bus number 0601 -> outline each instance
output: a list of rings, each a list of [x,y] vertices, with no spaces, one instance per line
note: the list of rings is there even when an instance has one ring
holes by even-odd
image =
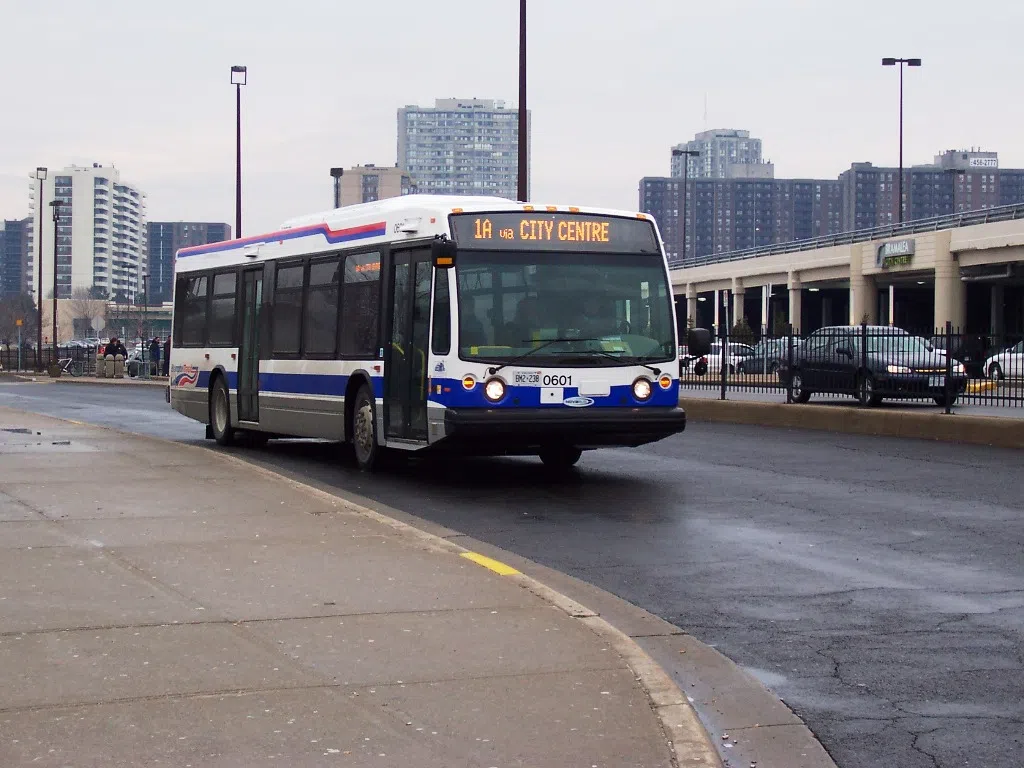
[[[542,382],[544,386],[572,386],[572,379],[571,375],[549,375],[544,375]]]

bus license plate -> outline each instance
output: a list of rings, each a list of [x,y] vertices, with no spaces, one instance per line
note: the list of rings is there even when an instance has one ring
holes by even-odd
[[[931,376],[929,379],[929,386],[933,388],[944,387],[945,383],[945,376]]]
[[[513,385],[532,386],[540,386],[540,371],[515,371],[513,375]]]

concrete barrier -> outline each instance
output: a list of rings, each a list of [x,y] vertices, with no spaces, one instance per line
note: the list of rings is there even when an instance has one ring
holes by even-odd
[[[688,420],[818,430],[855,434],[922,439],[1009,448],[1024,448],[1024,420],[1020,419],[946,414],[939,412],[914,412],[892,409],[880,409],[827,405],[772,403],[692,398],[680,398],[680,404],[686,411]]]

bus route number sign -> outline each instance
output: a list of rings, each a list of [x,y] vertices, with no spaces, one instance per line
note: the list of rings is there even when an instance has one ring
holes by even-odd
[[[498,212],[500,213],[460,214],[451,216],[454,239],[459,247],[505,250],[584,250],[614,252],[659,252],[652,224],[648,220],[580,214],[525,212]]]

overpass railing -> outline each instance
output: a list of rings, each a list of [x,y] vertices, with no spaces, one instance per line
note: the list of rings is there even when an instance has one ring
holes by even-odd
[[[686,268],[737,261],[771,255],[789,253],[868,241],[910,234],[957,228],[1007,220],[1024,219],[1024,204],[1010,205],[909,221],[901,224],[887,225],[807,239],[771,244],[722,253],[708,254],[687,259],[678,257],[669,261],[670,268]]]

